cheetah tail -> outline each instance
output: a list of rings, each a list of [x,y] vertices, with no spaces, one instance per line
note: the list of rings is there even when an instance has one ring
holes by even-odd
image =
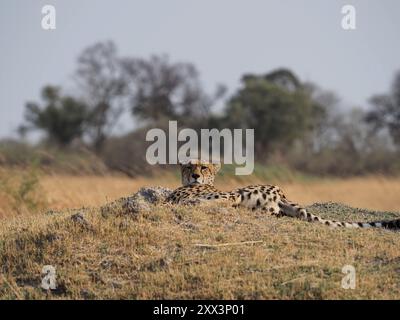
[[[315,222],[324,224],[330,226],[334,227],[357,228],[371,228],[369,227],[382,228],[396,230],[400,229],[400,219],[389,220],[385,221],[361,222],[347,222],[325,219],[318,216],[312,214],[305,209],[294,203],[288,201],[282,202],[278,203],[281,210],[280,214],[288,216],[293,217],[311,222]]]

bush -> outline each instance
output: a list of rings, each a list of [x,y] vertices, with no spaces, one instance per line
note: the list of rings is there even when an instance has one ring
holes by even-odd
[[[102,160],[92,152],[83,146],[73,147],[62,149],[55,147],[49,147],[45,145],[33,146],[20,142],[12,140],[0,141],[0,166],[10,168],[18,168],[29,169],[32,163],[36,163],[39,169],[44,172],[49,173],[85,174],[103,175],[108,172],[108,169]]]

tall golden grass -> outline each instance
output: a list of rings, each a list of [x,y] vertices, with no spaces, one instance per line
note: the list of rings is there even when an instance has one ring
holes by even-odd
[[[164,174],[150,178],[139,177],[134,179],[123,176],[112,175],[106,176],[77,176],[56,174],[58,175],[44,175],[40,176],[39,182],[30,196],[38,201],[39,205],[35,211],[21,203],[17,208],[13,197],[2,188],[0,188],[0,218],[27,214],[49,210],[59,210],[84,207],[97,207],[121,197],[129,195],[135,192],[143,186],[161,186],[171,188],[177,188],[180,184],[179,176],[175,174]],[[265,181],[256,177],[238,181],[233,177],[217,177],[216,186],[223,190],[227,190],[250,184],[276,184],[280,186],[291,200],[303,205],[309,205],[316,202],[338,202],[355,207],[389,211],[400,211],[400,178],[394,178],[379,176],[373,176],[343,179],[333,178],[286,181]],[[7,175],[7,180],[15,184],[14,193],[18,192],[18,185],[25,177],[18,172],[12,171],[6,173],[4,170],[0,172],[3,176]]]
[[[217,187],[226,190],[253,183],[273,183],[281,186],[291,200],[304,205],[308,205],[317,202],[340,202],[355,207],[372,209],[377,210],[400,211],[400,178],[391,178],[375,176],[344,179],[321,179],[310,181],[280,182],[276,181],[270,182],[257,179],[250,179],[244,184],[232,179],[218,179],[216,183]],[[75,208],[85,206],[98,206],[120,197],[132,194],[144,186],[159,186],[175,188],[180,185],[179,179],[172,175],[165,175],[160,177],[131,179],[125,177],[111,176],[107,177],[85,176],[84,177],[55,175],[42,177],[41,184],[50,208],[58,209]]]

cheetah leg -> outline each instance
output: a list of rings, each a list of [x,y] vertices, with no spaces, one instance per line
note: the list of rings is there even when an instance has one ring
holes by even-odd
[[[267,212],[271,215],[277,217],[281,217],[285,215],[284,213],[279,206],[280,205],[276,202],[266,202],[262,207],[262,211]]]
[[[177,203],[181,205],[190,206],[199,206],[203,207],[217,204],[219,205],[226,206],[230,206],[235,205],[235,200],[231,194],[225,193],[213,194],[215,193],[209,193],[211,194],[206,194],[195,197],[189,197],[181,199]]]
[[[186,199],[181,199],[175,203],[177,204],[185,206],[195,206],[200,205],[205,202],[206,202],[206,200],[199,198],[184,198]]]

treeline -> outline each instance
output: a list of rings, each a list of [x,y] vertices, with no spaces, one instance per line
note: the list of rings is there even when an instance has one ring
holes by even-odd
[[[26,103],[25,119],[19,130],[22,137],[34,130],[41,130],[46,136],[40,144],[41,148],[56,149],[64,153],[88,150],[104,163],[107,168],[133,175],[147,173],[150,169],[145,159],[146,148],[150,145],[145,140],[145,134],[150,127],[166,128],[169,120],[177,120],[180,127],[201,128],[255,128],[255,160],[263,164],[278,163],[312,174],[354,175],[370,173],[394,174],[400,172],[400,73],[396,73],[392,86],[387,93],[372,96],[367,109],[342,105],[335,93],[321,89],[317,84],[301,81],[293,71],[286,69],[274,70],[265,74],[246,74],[241,77],[241,87],[228,97],[224,85],[218,85],[212,93],[206,92],[200,80],[199,72],[192,63],[173,63],[165,56],[153,56],[147,59],[120,56],[112,41],[96,44],[84,50],[78,58],[74,78],[76,89],[69,93],[56,86],[46,86],[42,91],[42,103]],[[115,136],[115,128],[125,114],[129,112],[136,129],[123,136]],[[3,153],[3,163],[8,155]]]

